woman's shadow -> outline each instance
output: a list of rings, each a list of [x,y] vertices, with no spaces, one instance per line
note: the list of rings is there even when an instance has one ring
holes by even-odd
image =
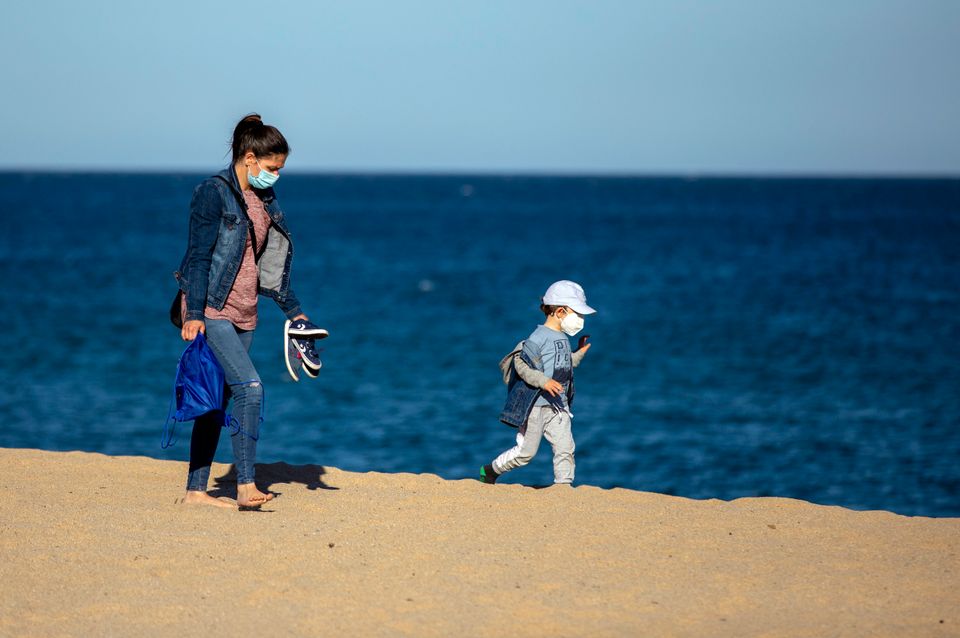
[[[323,481],[323,475],[327,473],[324,467],[312,464],[295,466],[282,462],[255,465],[256,483],[259,489],[278,497],[283,493],[273,489],[274,485],[300,483],[310,490],[339,490],[340,488],[328,485]],[[223,476],[215,477],[213,487],[208,493],[215,498],[220,496],[237,499],[237,482],[235,465],[231,465],[227,472]]]

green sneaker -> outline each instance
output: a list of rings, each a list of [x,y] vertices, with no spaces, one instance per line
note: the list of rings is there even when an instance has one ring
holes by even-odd
[[[492,465],[485,465],[480,468],[479,480],[484,483],[491,484],[496,483],[499,474],[494,471]]]

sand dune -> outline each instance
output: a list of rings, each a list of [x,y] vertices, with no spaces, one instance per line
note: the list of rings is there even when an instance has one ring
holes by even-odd
[[[447,481],[432,475],[354,473],[316,466],[263,465],[258,468],[259,483],[280,495],[259,513],[174,504],[182,492],[186,464],[144,458],[0,449],[0,636],[401,635],[444,636],[960,636],[960,519],[909,518],[885,512],[860,512],[780,498],[698,501],[641,492],[586,487],[534,489],[514,485],[489,486],[473,481]],[[217,493],[232,496],[235,486],[227,477],[216,482]],[[214,476],[224,477],[229,466],[215,466]]]

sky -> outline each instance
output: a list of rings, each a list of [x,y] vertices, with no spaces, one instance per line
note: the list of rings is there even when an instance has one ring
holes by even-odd
[[[960,3],[956,0],[733,1],[457,1],[453,0],[228,2],[170,0],[162,3],[34,0],[7,4],[0,22],[0,56],[4,59],[0,119],[4,126],[0,169],[208,171],[226,164],[227,141],[238,118],[256,111],[285,134],[293,150],[286,167],[291,171],[649,174],[960,175]]]

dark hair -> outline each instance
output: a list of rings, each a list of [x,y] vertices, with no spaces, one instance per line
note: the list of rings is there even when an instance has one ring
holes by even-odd
[[[234,130],[231,146],[232,150],[232,159],[235,164],[246,152],[251,151],[259,158],[275,154],[289,155],[290,151],[289,145],[284,137],[276,127],[264,124],[260,115],[255,113],[246,116],[239,121]]]
[[[558,309],[564,306],[552,305],[548,305],[541,303],[540,308],[543,313],[548,317],[557,311]]]

